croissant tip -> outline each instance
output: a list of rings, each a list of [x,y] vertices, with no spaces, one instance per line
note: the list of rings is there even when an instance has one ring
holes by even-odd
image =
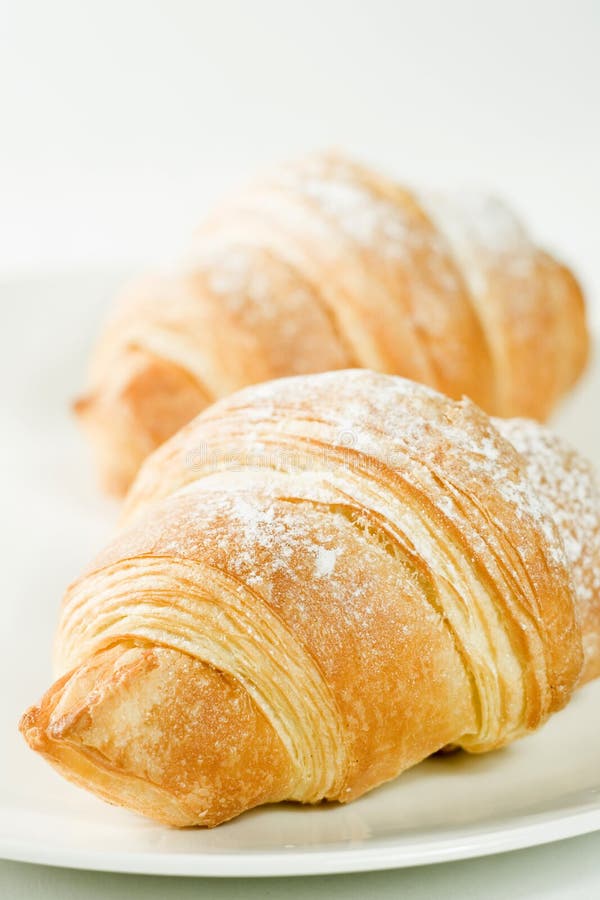
[[[19,729],[28,745],[35,751],[39,751],[43,749],[46,743],[43,736],[43,730],[40,726],[39,721],[41,710],[36,706],[32,706],[23,714],[19,722]]]
[[[94,401],[93,395],[89,394],[84,394],[72,400],[71,408],[74,414],[79,417],[84,416],[90,409],[93,405]]]

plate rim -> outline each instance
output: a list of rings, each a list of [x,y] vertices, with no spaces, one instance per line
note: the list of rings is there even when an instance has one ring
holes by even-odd
[[[290,850],[243,852],[238,851],[197,853],[165,853],[146,851],[92,851],[83,849],[29,844],[25,841],[0,835],[0,859],[18,862],[81,870],[133,874],[215,878],[300,876],[338,874],[398,869],[470,859],[534,847],[600,831],[600,798],[597,803],[572,807],[559,814],[547,812],[510,817],[486,828],[456,828],[446,837],[436,837],[433,831],[424,832],[424,837],[380,839],[365,847],[348,846],[331,850],[305,848]]]

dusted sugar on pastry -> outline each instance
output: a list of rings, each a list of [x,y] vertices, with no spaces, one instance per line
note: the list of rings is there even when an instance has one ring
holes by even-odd
[[[539,424],[494,420],[468,400],[455,401],[412,381],[363,369],[278,380],[244,389],[210,407],[148,458],[128,496],[119,533],[65,594],[56,642],[56,682],[20,722],[25,739],[68,779],[111,801],[173,825],[216,825],[261,803],[350,801],[450,744],[475,753],[494,750],[536,729],[568,702],[578,684],[600,673],[600,502],[592,468]]]
[[[130,285],[122,294],[93,354],[87,390],[75,406],[93,445],[104,484],[118,494],[126,490],[146,455],[209,404],[246,385],[281,377],[359,366],[400,375],[428,385],[458,400],[465,394],[491,414],[546,419],[581,374],[587,358],[588,342],[582,293],[572,273],[535,244],[509,210],[493,197],[465,194],[432,195],[410,191],[339,154],[318,154],[276,170],[233,198],[213,214],[197,234],[185,265],[175,275],[146,277]]]

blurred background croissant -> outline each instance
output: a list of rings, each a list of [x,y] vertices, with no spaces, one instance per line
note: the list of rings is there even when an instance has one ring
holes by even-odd
[[[545,419],[581,374],[589,351],[582,292],[571,271],[535,245],[508,207],[492,197],[475,193],[428,194],[409,190],[338,153],[320,153],[271,172],[216,211],[197,234],[186,262],[175,275],[148,277],[130,285],[121,296],[96,349],[91,367],[88,391],[75,406],[92,440],[105,485],[117,494],[126,490],[145,457],[209,404],[241,387],[278,377],[355,367],[402,375],[438,389],[454,399],[466,395],[492,414]]]

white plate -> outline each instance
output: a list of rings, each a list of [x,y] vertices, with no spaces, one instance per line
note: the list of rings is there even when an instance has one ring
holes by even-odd
[[[0,856],[26,861],[116,871],[192,875],[270,875],[342,872],[412,865],[468,857],[534,845],[600,828],[600,682],[587,687],[541,731],[503,751],[477,757],[461,754],[427,761],[401,778],[346,807],[301,808],[289,805],[259,809],[213,831],[168,829],[109,806],[64,782],[24,744],[15,727],[24,707],[39,697],[50,681],[50,644],[59,599],[64,587],[106,536],[116,510],[100,500],[93,486],[84,448],[67,412],[67,401],[80,381],[85,356],[101,306],[120,278],[79,274],[2,284],[3,342],[1,357],[6,370],[0,378],[3,393],[2,489],[3,615],[0,636],[1,733],[0,750]],[[560,429],[585,451],[598,457],[600,372],[587,379],[560,418]]]

